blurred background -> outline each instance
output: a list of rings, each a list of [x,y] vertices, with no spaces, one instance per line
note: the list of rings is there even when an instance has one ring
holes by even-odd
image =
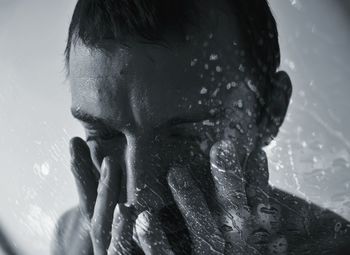
[[[72,177],[70,173],[68,142],[71,137],[83,134],[81,127],[71,118],[69,110],[70,100],[69,89],[65,79],[63,50],[65,46],[67,31],[75,0],[0,0],[0,206],[0,224],[11,237],[11,242],[26,254],[35,255],[48,254],[50,241],[57,218],[67,209],[78,202]],[[278,138],[267,149],[269,156],[271,184],[299,196],[331,209],[350,220],[350,121],[349,117],[350,103],[350,66],[348,62],[350,58],[350,0],[283,0],[269,0],[279,26],[282,55],[282,68],[291,75],[294,87],[292,102],[287,119]]]

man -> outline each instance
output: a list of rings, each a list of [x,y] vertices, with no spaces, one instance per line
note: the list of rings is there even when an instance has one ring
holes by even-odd
[[[74,137],[71,142],[72,167],[79,193],[79,206],[66,213],[59,221],[57,236],[52,250],[56,254],[344,254],[350,234],[349,224],[339,216],[269,186],[267,161],[263,148],[276,136],[285,116],[291,94],[291,83],[287,73],[278,70],[280,58],[276,25],[267,3],[262,0],[199,0],[195,1],[125,0],[79,0],[75,9],[70,28],[66,53],[72,97],[72,114],[82,122],[86,132],[86,140]]]

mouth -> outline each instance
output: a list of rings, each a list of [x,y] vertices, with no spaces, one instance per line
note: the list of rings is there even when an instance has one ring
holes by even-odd
[[[266,229],[260,228],[255,230],[249,235],[250,242],[256,245],[266,245],[268,242],[270,235],[270,234]]]

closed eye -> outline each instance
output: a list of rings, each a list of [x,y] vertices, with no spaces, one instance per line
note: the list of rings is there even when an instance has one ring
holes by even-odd
[[[84,127],[86,135],[86,140],[88,141],[99,140],[103,140],[105,141],[110,140],[114,138],[122,136],[123,134],[109,127],[107,123],[102,119],[85,112],[78,107],[79,108],[72,108],[71,111],[73,116],[81,122]]]
[[[212,118],[207,118],[194,120],[190,121],[191,120],[184,120],[176,119],[176,122],[170,123],[168,127],[167,128],[168,137],[175,139],[179,139],[191,141],[198,142],[202,140],[203,136],[206,132],[206,126],[209,126],[205,123],[213,123],[214,125],[216,118],[214,117],[210,117]]]
[[[89,141],[93,141],[95,140],[106,141],[110,140],[121,137],[124,135],[120,132],[116,132],[116,131],[105,128],[99,127],[88,127],[85,125],[86,140]]]
[[[189,126],[188,124],[185,125],[189,127],[184,127],[183,125],[174,127],[169,130],[168,137],[174,139],[184,139],[194,141],[198,141],[201,135],[194,131],[194,125]]]

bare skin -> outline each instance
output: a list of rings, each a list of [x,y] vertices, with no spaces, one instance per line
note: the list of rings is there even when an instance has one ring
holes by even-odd
[[[345,250],[349,239],[348,224],[345,220],[331,212],[317,207],[278,190],[272,190],[267,184],[263,185],[260,178],[246,177],[235,157],[236,153],[234,148],[229,141],[225,140],[215,144],[211,151],[211,172],[216,188],[215,203],[209,203],[193,178],[187,166],[177,166],[169,170],[168,180],[173,196],[184,218],[190,233],[192,244],[192,254],[310,254],[347,254]],[[171,246],[157,216],[147,211],[141,213],[131,221],[132,210],[120,212],[117,208],[114,214],[114,220],[118,219],[122,220],[111,225],[112,216],[108,217],[108,208],[113,214],[113,206],[108,205],[103,206],[103,202],[110,201],[115,191],[102,188],[112,184],[112,176],[107,176],[107,182],[100,182],[99,195],[96,202],[94,214],[101,215],[105,213],[104,217],[96,220],[94,224],[102,224],[101,233],[86,225],[87,208],[83,209],[87,197],[83,185],[87,185],[86,170],[92,167],[85,162],[73,165],[74,174],[77,178],[77,183],[80,196],[80,210],[74,210],[64,218],[61,226],[75,224],[72,229],[63,229],[62,238],[67,238],[65,246],[63,240],[58,240],[61,245],[57,250],[57,254],[181,254],[177,247]],[[266,159],[262,150],[248,167],[250,171],[258,174],[262,171],[266,171]],[[72,146],[83,146],[84,142],[77,138],[72,141]],[[81,175],[86,175],[83,180],[77,173],[77,166],[81,169]],[[133,239],[133,225],[137,240],[137,245]],[[91,171],[90,181],[95,181]],[[92,160],[87,157],[88,162]]]
[[[72,171],[77,183],[79,198],[79,207],[67,213],[59,222],[58,239],[54,248],[55,254],[232,254],[306,254],[310,251],[314,254],[333,254],[349,237],[348,223],[339,216],[269,187],[267,161],[262,147],[276,136],[286,114],[291,94],[291,82],[286,72],[276,72],[268,85],[263,73],[249,56],[240,35],[238,23],[227,10],[226,1],[220,1],[213,6],[203,6],[201,26],[189,29],[187,38],[183,40],[169,34],[168,44],[158,45],[136,38],[120,42],[102,41],[99,49],[91,49],[79,42],[73,48],[71,52],[69,79],[72,93],[72,113],[84,126],[87,139],[74,138],[71,143],[72,159]],[[269,86],[269,96],[261,106],[260,86]]]

